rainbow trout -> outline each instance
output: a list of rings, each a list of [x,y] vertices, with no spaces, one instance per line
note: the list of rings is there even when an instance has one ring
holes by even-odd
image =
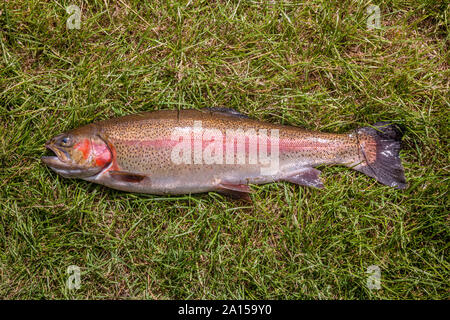
[[[96,122],[61,134],[48,141],[45,146],[56,155],[42,157],[42,161],[54,171],[67,178],[79,178],[124,191],[155,194],[183,194],[213,191],[227,193],[233,196],[247,198],[250,191],[249,184],[263,184],[282,180],[306,186],[324,188],[316,166],[337,164],[347,166],[374,178],[382,184],[401,189],[406,187],[404,172],[399,155],[402,133],[394,124],[380,123],[345,134],[313,132],[295,127],[268,123],[253,120],[233,110],[221,108],[207,108],[199,110],[168,110],[142,113]]]

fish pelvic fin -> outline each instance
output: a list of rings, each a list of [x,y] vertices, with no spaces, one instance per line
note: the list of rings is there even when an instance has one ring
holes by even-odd
[[[365,127],[361,128],[356,131],[357,142],[359,147],[359,162],[355,165],[351,165],[352,168],[374,178],[381,183],[395,188],[402,189],[406,188],[406,181],[403,168],[400,157],[401,141],[403,135],[403,131],[397,125],[386,122],[379,122],[370,127]]]
[[[252,202],[251,199],[250,194],[251,190],[249,186],[244,184],[236,184],[220,183],[217,192],[224,194],[234,199],[241,200],[247,202]]]

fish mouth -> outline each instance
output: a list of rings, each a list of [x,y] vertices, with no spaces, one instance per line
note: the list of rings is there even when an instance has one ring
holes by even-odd
[[[44,146],[55,155],[51,156],[42,156],[41,159],[43,163],[52,168],[63,169],[68,169],[73,168],[73,164],[68,163],[69,158],[67,153],[57,148],[53,145],[48,142]]]
[[[82,176],[85,171],[84,167],[77,166],[72,163],[69,163],[70,159],[68,155],[65,151],[59,149],[49,142],[46,142],[45,147],[55,154],[52,156],[42,156],[41,161],[51,169],[62,176],[67,178],[78,177]]]
[[[58,149],[53,143],[52,145],[51,140],[44,145],[49,150],[54,153],[54,155],[48,156],[42,156],[40,160],[52,170],[57,173],[66,178],[85,178],[94,176],[98,174],[101,169],[97,168],[91,168],[75,164],[71,160],[69,155],[66,151]]]

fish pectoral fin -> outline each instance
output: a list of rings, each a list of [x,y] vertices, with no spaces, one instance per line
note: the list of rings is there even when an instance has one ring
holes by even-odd
[[[244,184],[236,184],[220,183],[217,192],[228,195],[229,196],[235,199],[243,200],[251,203],[251,199],[249,194],[251,190],[249,186]]]
[[[320,175],[321,171],[314,168],[306,168],[306,169],[294,175],[286,177],[283,180],[300,185],[301,185],[318,188],[322,189],[324,186],[322,180],[320,179]]]
[[[108,172],[113,179],[123,182],[136,183],[138,183],[149,177],[146,175],[138,174],[122,171],[114,171],[114,170]]]

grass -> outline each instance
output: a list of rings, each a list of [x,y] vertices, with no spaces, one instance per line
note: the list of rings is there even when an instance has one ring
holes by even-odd
[[[449,8],[445,1],[247,1],[140,1],[136,0],[102,1],[9,1],[0,4],[0,297],[6,299],[102,299],[107,298],[202,299],[449,299],[450,286],[448,189],[449,185]],[[252,204],[242,204],[215,193],[166,197],[119,192],[79,180],[62,179],[39,162],[47,139],[69,129],[97,120],[148,110],[205,107],[230,107],[257,119],[329,132],[344,132],[387,119],[407,127],[402,156],[409,188],[403,192],[378,184],[373,179],[343,167],[322,167],[326,188],[320,191],[283,182],[253,187]],[[65,8],[71,4],[82,7],[81,29],[67,30]],[[368,30],[366,7],[371,4],[380,5],[381,29]],[[79,265],[81,272],[81,289],[69,290],[66,285],[69,265]],[[370,264],[381,268],[381,290],[370,290],[366,284]]]

